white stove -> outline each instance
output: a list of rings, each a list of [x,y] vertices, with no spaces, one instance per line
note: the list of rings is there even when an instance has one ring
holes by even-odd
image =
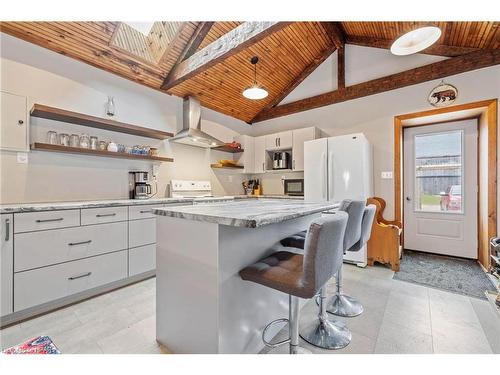
[[[173,198],[204,198],[213,197],[212,192],[211,185],[210,181],[188,180],[171,180],[170,189],[170,196]]]
[[[193,204],[209,203],[233,201],[235,197],[229,196],[214,197],[212,193],[211,185],[210,181],[196,180],[171,180],[170,189],[170,196],[173,198],[193,198]]]

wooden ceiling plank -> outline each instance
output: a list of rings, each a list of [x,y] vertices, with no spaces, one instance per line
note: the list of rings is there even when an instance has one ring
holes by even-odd
[[[332,45],[325,49],[323,53],[311,63],[296,77],[292,80],[286,88],[260,111],[250,122],[253,122],[254,119],[259,117],[261,113],[266,111],[271,108],[276,106],[286,97],[302,82],[320,65],[336,50],[336,46]]]
[[[450,57],[454,57],[466,54],[471,52],[478,51],[478,48],[466,47],[462,47],[446,45],[439,45],[435,44],[421,52],[426,54],[443,56]],[[393,42],[393,40],[369,37],[353,36],[348,36],[346,42],[348,44],[377,48],[389,49]]]
[[[125,78],[141,82],[146,85],[158,90],[159,85],[157,81],[162,79],[160,75],[152,74],[148,73],[147,75],[143,73],[143,69],[132,70],[129,64],[125,63],[111,54],[104,54],[98,55],[96,50],[83,49],[80,47],[76,48],[74,44],[58,37],[57,33],[47,29],[40,30],[39,28],[31,29],[32,25],[24,25],[20,27],[2,22],[2,31],[24,40],[44,47],[64,55],[71,57],[88,64],[102,69],[106,69]],[[108,60],[112,64],[102,64]],[[154,79],[155,75],[159,79]],[[133,73],[134,77],[129,76]]]
[[[223,36],[181,63],[174,69],[169,74],[162,85],[162,89],[166,90],[190,78],[204,70],[256,43],[273,33],[282,29],[290,24],[289,22],[279,22],[272,21],[268,22],[247,22],[239,26]]]
[[[345,90],[338,90],[293,102],[272,108],[260,115],[255,121],[258,122],[329,105],[345,101],[359,98],[429,81],[443,78],[452,75],[495,65],[500,64],[500,50],[481,50],[478,51],[448,59],[445,64],[438,62],[427,65],[355,85],[346,87]]]
[[[119,60],[128,65],[132,63],[136,65],[140,65],[142,70],[161,76],[163,72],[157,65],[146,62],[143,58],[138,58],[130,54],[114,48],[106,44],[98,44],[84,33],[80,33],[74,30],[72,25],[61,26],[56,22],[51,22],[43,26],[45,30],[62,43],[63,43],[62,39],[75,48],[83,47],[92,50],[109,52],[111,58],[114,56]],[[29,28],[31,25],[25,25]]]

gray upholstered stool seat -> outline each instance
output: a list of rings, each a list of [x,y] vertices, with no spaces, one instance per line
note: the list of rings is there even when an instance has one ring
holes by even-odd
[[[292,294],[302,298],[312,298],[315,294],[315,289],[304,287],[301,284],[301,279],[303,267],[303,255],[284,251],[279,251],[240,271],[241,278],[245,280],[261,284],[288,294]]]
[[[304,241],[304,254],[297,254],[285,251],[277,252],[247,267],[240,271],[240,278],[289,294],[289,325],[290,335],[289,339],[276,344],[270,344],[265,338],[266,330],[274,323],[278,321],[286,321],[286,319],[279,319],[268,324],[263,331],[263,341],[268,346],[274,347],[281,344],[290,343],[290,353],[294,354],[300,351],[298,346],[299,334],[298,330],[299,318],[298,297],[305,298],[312,298],[338,270],[342,263],[342,243],[347,221],[347,214],[342,212],[315,220],[311,223]]]
[[[334,327],[340,323],[332,320],[325,317],[323,311],[327,311],[334,314],[344,316],[355,316],[360,314],[363,310],[362,305],[357,301],[351,297],[343,295],[341,291],[342,266],[336,273],[336,283],[337,291],[330,304],[326,304],[326,293],[323,287],[318,298],[319,310],[318,319],[313,319],[313,323],[308,323],[306,327],[301,327],[300,332],[301,337],[312,344],[327,349],[338,349],[347,345],[350,341],[350,335],[346,335],[345,331],[337,330],[330,330],[330,337],[325,340],[325,332],[318,331],[317,326],[324,325],[324,321],[328,319],[328,324]],[[339,210],[348,213],[348,220],[345,235],[343,241],[343,252],[352,249],[360,250],[369,238],[374,212],[374,207],[366,207],[364,201],[343,200],[339,206]],[[282,240],[281,244],[286,247],[292,247],[303,249],[305,240],[303,231]],[[333,213],[331,211],[324,214]]]

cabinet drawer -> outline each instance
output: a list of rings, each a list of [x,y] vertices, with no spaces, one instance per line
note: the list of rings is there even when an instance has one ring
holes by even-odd
[[[121,222],[117,223],[113,223],[45,231],[15,234],[15,272],[83,258],[109,252],[127,249],[127,222]]]
[[[144,245],[151,244],[156,242],[156,217],[151,219],[147,219],[130,221],[128,222],[129,228],[129,246],[130,248]]]
[[[61,298],[96,287],[110,283],[127,277],[127,250],[122,251],[56,265],[14,274],[14,310],[18,311],[47,302]]]
[[[13,235],[13,214],[2,214],[0,217],[0,242],[1,246],[0,251],[0,316],[4,316],[13,312],[12,300],[13,301],[12,295],[13,291],[13,244],[14,240]]]
[[[130,249],[129,250],[129,276],[140,274],[149,271],[156,269],[156,244],[152,244],[150,245],[142,246]]]
[[[144,205],[130,206],[128,208],[129,217],[129,220],[133,220],[142,219],[153,218],[157,215],[152,214],[152,209],[158,207],[162,207],[165,205],[161,204],[152,204],[148,205]]]
[[[52,229],[80,226],[80,212],[79,208],[74,210],[64,210],[52,211],[36,212],[16,213],[14,216],[14,227],[15,233]]]
[[[122,221],[126,221],[128,217],[127,212],[127,207],[105,207],[101,208],[81,209],[81,225],[85,225],[105,223]]]

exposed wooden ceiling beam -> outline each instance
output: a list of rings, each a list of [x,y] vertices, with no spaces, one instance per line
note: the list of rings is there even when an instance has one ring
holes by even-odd
[[[346,87],[344,90],[338,90],[318,95],[272,108],[260,114],[259,118],[254,118],[254,122],[258,122],[309,110],[337,103],[355,99],[425,82],[446,77],[452,75],[500,64],[500,50],[481,50],[464,55],[451,58],[447,60],[434,63],[351,86]]]
[[[179,57],[178,62],[179,63],[193,55],[199,47],[205,38],[215,22],[200,22],[188,43]]]
[[[181,83],[207,69],[243,50],[287,26],[291,23],[289,22],[246,22],[237,27],[182,62],[170,72],[164,81],[161,88],[166,90]]]
[[[300,75],[292,80],[287,87],[283,89],[279,95],[277,96],[258,113],[254,118],[258,118],[261,113],[266,111],[271,108],[276,106],[285,98],[303,81],[336,50],[336,47],[332,44],[329,48],[325,49],[321,55],[317,58],[312,61],[300,74]],[[252,123],[254,121],[253,119],[248,123]]]
[[[337,88],[338,90],[342,90],[345,89],[345,47],[343,46],[339,48],[338,47],[338,51],[337,55],[338,59],[337,79],[338,83]]]
[[[321,24],[327,33],[332,43],[338,48],[342,47],[344,45],[346,38],[346,36],[341,24],[338,22],[321,22]]]
[[[420,53],[432,55],[436,55],[450,57],[454,57],[481,50],[476,48],[455,46],[443,45],[436,44],[429,47]],[[355,45],[378,48],[385,49],[390,49],[393,42],[393,40],[386,39],[351,35],[353,36],[347,36],[346,43]]]

